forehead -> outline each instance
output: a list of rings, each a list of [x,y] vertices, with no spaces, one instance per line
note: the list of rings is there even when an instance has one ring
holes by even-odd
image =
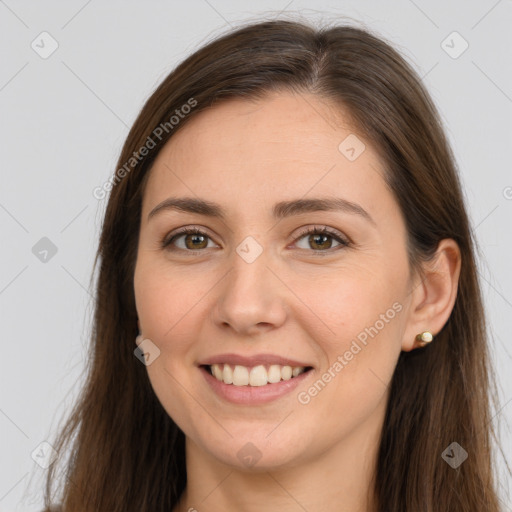
[[[169,196],[200,196],[225,205],[227,210],[254,209],[264,204],[270,206],[281,200],[335,195],[363,204],[378,217],[379,211],[396,207],[383,179],[383,166],[373,148],[339,107],[310,94],[284,93],[272,93],[262,99],[248,101],[239,99],[229,100],[199,113],[169,140],[155,160],[145,191],[144,214]]]

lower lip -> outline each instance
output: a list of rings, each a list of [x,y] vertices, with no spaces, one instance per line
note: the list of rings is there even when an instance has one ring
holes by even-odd
[[[310,375],[312,369],[288,380],[261,386],[236,386],[232,384],[227,384],[218,380],[204,367],[199,368],[206,380],[206,381],[217,395],[226,400],[233,403],[243,405],[255,405],[267,403],[275,400],[291,392]]]

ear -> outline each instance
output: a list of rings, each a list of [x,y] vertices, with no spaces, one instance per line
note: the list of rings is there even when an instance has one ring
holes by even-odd
[[[443,239],[439,244],[435,255],[432,260],[423,264],[423,276],[416,276],[411,287],[410,313],[402,342],[402,350],[407,352],[422,346],[415,339],[417,334],[427,330],[435,336],[440,332],[450,317],[456,299],[461,265],[461,258],[459,246],[453,239]]]

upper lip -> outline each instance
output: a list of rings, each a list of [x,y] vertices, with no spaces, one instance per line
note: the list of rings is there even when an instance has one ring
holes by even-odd
[[[231,366],[238,365],[248,367],[252,367],[260,365],[274,365],[298,367],[310,367],[310,364],[291,359],[273,354],[264,353],[251,356],[244,356],[232,353],[228,353],[224,354],[221,354],[207,358],[199,362],[199,365],[226,364],[233,365]]]

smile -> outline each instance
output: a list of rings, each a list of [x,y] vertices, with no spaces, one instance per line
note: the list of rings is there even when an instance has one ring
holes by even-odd
[[[262,365],[251,367],[215,363],[211,365],[201,365],[199,368],[208,386],[216,396],[225,401],[238,405],[245,405],[252,406],[259,405],[274,401],[289,394],[314,373],[312,367],[298,367],[271,365],[268,368]],[[231,374],[233,383],[224,383],[224,374],[229,382]],[[217,372],[217,377],[211,372]],[[294,369],[296,376],[293,375]]]
[[[287,381],[298,376],[312,367],[294,367],[287,365],[259,365],[252,367],[248,367],[240,365],[218,364],[206,365],[210,372],[217,380],[229,385],[240,386],[251,386],[255,387],[278,383],[282,381]]]

